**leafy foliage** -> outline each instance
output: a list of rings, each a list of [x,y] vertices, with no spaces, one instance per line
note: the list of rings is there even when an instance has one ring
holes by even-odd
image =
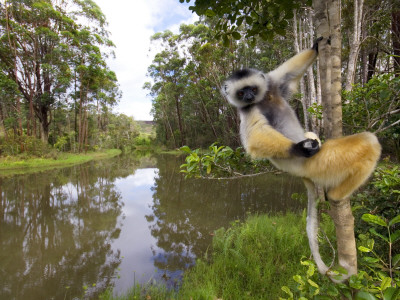
[[[256,42],[255,36],[259,36],[264,40],[271,41],[276,34],[285,36],[287,28],[289,24],[288,20],[293,19],[293,10],[305,4],[311,6],[311,1],[292,0],[278,1],[259,1],[253,0],[249,1],[233,0],[216,1],[204,0],[196,0],[193,6],[188,8],[200,16],[213,17],[218,19],[215,28],[217,38],[222,38],[224,44],[228,47],[231,39],[238,40],[242,38],[241,27],[246,26],[247,28],[244,38],[248,40],[251,38],[254,45]],[[180,0],[182,4],[185,0]],[[186,0],[187,3],[192,1]]]
[[[214,178],[238,176],[242,176],[246,174],[252,174],[271,170],[268,160],[263,160],[255,161],[250,159],[240,147],[235,150],[227,146],[219,146],[215,143],[209,146],[208,150],[200,154],[200,149],[192,150],[187,146],[181,147],[180,150],[186,153],[185,163],[181,165],[181,172],[186,174],[187,178],[193,177]]]
[[[332,282],[325,276],[319,274],[313,261],[303,259],[300,264],[307,268],[305,273],[294,275],[293,278],[296,283],[295,287],[283,286],[282,290],[285,294],[285,298],[278,298],[282,300],[290,300],[297,299],[301,300],[310,299],[338,299],[373,300],[377,299],[396,300],[400,293],[400,279],[392,280],[387,274],[379,273],[379,276],[370,276],[366,271],[359,271],[358,274],[351,276],[347,283],[336,284]]]
[[[120,96],[115,73],[108,68],[105,59],[111,52],[112,43],[108,38],[108,33],[105,29],[105,17],[94,1],[44,1],[40,0],[26,1],[10,0],[0,6],[0,30],[2,34],[0,40],[0,82],[2,102],[0,109],[0,118],[6,130],[11,128],[19,131],[19,135],[25,134],[35,137],[40,136],[43,142],[58,143],[59,149],[64,148],[60,143],[63,137],[49,136],[51,130],[50,126],[55,119],[55,115],[62,109],[64,115],[73,110],[76,125],[74,129],[82,148],[86,147],[89,128],[88,112],[90,104],[96,101],[98,112],[114,105]],[[36,123],[40,124],[40,130],[38,130]]]
[[[38,156],[38,157],[47,155],[51,152],[52,148],[47,144],[49,143],[44,143],[40,140],[33,137],[27,136],[25,135],[21,136],[16,134],[10,130],[7,135],[8,138],[0,137],[0,156],[14,156],[25,152],[33,156]]]
[[[387,219],[391,219],[400,214],[400,173],[399,166],[387,164],[377,168],[374,174],[374,178],[363,191],[364,192],[358,194],[355,198],[355,203],[354,208],[356,216],[356,220],[361,218],[363,214],[368,213],[376,215]],[[356,225],[356,230],[362,230],[363,224],[358,222]]]
[[[356,84],[351,92],[344,93],[343,102],[343,119],[345,128],[349,131],[365,131],[363,130],[375,131],[389,143],[393,143],[393,147],[396,152],[398,157],[400,157],[400,121],[399,123],[400,115],[400,77],[396,77],[392,74],[384,74],[372,77],[365,85]]]
[[[285,286],[281,289],[286,293],[286,299],[344,299],[392,299],[397,299],[400,295],[400,230],[399,226],[400,220],[400,177],[398,166],[385,165],[377,168],[373,180],[364,191],[356,196],[354,206],[356,225],[356,236],[358,236],[359,270],[358,274],[351,277],[347,284],[334,284],[325,277],[315,272],[315,266],[312,261],[304,260],[300,263],[308,268],[306,272],[293,276],[298,285],[291,287]]]

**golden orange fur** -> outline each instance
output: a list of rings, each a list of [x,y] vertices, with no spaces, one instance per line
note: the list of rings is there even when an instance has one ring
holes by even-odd
[[[241,121],[240,128],[241,140],[247,152],[254,158],[268,158],[278,168],[294,175],[309,179],[327,189],[329,199],[338,200],[348,197],[361,185],[366,181],[373,171],[381,153],[381,147],[375,135],[367,132],[329,140],[322,145],[317,153],[310,157],[304,157],[298,154],[293,154],[292,150],[294,145],[308,138],[319,140],[315,133],[305,133],[286,100],[295,89],[300,78],[318,55],[317,49],[313,48],[302,52],[290,59],[275,70],[265,75],[265,84],[268,88],[264,95],[257,94],[254,103],[243,105],[233,92],[236,86],[241,86],[242,83],[251,84],[253,77],[260,81],[259,73],[251,73],[245,78],[232,79],[226,82],[225,89],[230,92],[225,94],[229,101],[239,108]],[[274,125],[270,124],[268,117],[274,121]]]

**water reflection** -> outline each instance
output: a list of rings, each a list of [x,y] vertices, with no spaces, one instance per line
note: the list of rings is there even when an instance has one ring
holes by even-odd
[[[111,250],[111,242],[120,235],[120,225],[116,223],[121,211],[121,197],[113,182],[115,178],[110,164],[91,163],[77,167],[0,179],[0,299],[67,299],[84,295],[87,286],[87,296],[94,296],[110,283],[116,267],[120,264],[119,252]],[[96,177],[92,175],[95,168]]]
[[[158,157],[157,164],[159,171],[155,181],[151,214],[146,215],[146,219],[150,223],[151,235],[156,238],[156,247],[153,247],[154,263],[162,277],[169,284],[174,284],[178,281],[182,271],[194,263],[196,257],[202,257],[211,243],[213,231],[221,227],[228,226],[233,220],[244,220],[249,213],[268,213],[273,214],[290,210],[295,211],[303,208],[299,202],[291,199],[291,193],[303,191],[302,183],[296,178],[288,176],[278,176],[271,174],[233,180],[186,180],[178,175],[180,158]]]
[[[292,192],[302,192],[304,188],[298,179],[286,176],[265,175],[236,180],[185,180],[179,173],[179,165],[183,162],[181,157],[165,155],[154,157],[141,157],[126,156],[64,169],[0,179],[0,299],[69,299],[85,297],[94,298],[108,286],[113,286],[116,293],[124,292],[135,283],[143,283],[154,279],[175,287],[185,269],[194,264],[195,258],[202,257],[210,245],[214,230],[228,226],[232,221],[245,218],[248,213],[274,213],[301,209],[302,205],[290,198]]]

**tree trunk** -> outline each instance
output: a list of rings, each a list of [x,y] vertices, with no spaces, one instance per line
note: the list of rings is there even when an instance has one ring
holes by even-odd
[[[357,255],[354,231],[354,218],[352,214],[351,206],[349,198],[339,201],[335,201],[329,200],[331,208],[329,213],[334,222],[336,231],[337,241],[337,245],[338,257],[339,265],[343,267],[347,270],[348,274],[343,276],[345,279],[357,273]]]
[[[315,11],[317,37],[322,36],[324,39],[319,46],[320,59],[319,60],[321,81],[321,90],[324,120],[324,128],[326,138],[333,138],[340,137],[342,133],[341,84],[341,33],[340,29],[341,19],[340,0],[315,0],[313,3]],[[357,260],[354,233],[354,219],[352,215],[350,203],[349,199],[344,199],[340,201],[330,201],[331,205],[331,216],[334,221],[336,229],[338,256],[339,264],[347,270],[348,275],[342,275],[342,280],[346,279],[351,275],[357,273]],[[330,38],[330,43],[326,41]]]
[[[363,85],[367,83],[367,81],[368,75],[367,77],[368,71],[368,54],[367,49],[366,47],[362,47],[361,58],[361,76],[360,80]],[[362,40],[365,40],[367,36],[367,33],[365,28],[366,26],[365,22],[364,25],[362,28]]]
[[[18,125],[18,135],[22,137],[23,136],[22,120],[21,115],[21,106],[20,99],[18,96],[16,100],[17,107]],[[20,151],[23,152],[24,152],[24,145],[23,140],[21,137],[20,142]]]
[[[319,43],[319,71],[320,75],[321,97],[321,102],[323,109],[324,133],[327,138],[330,137],[332,130],[332,122],[331,95],[331,63],[332,65],[331,56],[331,45],[327,41],[331,35],[328,17],[328,0],[323,1],[315,0],[313,4],[315,12],[315,18],[316,32],[318,37],[322,37],[325,39]]]
[[[177,115],[178,120],[178,124],[180,132],[181,140],[181,145],[179,146],[183,146],[185,143],[185,135],[183,127],[183,123],[181,113],[180,104],[179,95],[175,100]]]
[[[331,57],[332,61],[331,78],[331,96],[332,118],[332,131],[329,135],[330,138],[336,138],[342,136],[342,111],[341,94],[342,90],[341,86],[341,13],[340,0],[331,0],[329,9],[328,9],[330,25],[331,37]]]
[[[5,115],[3,111],[3,106],[2,108],[3,104],[1,102],[0,104],[0,125],[3,129],[5,138],[7,139],[8,138],[7,133],[7,131],[4,123],[5,117]],[[1,135],[1,131],[0,129],[0,133]]]
[[[49,129],[49,125],[46,120],[45,121],[41,121],[40,126],[41,126],[40,135],[41,139],[43,143],[48,143]],[[46,117],[47,119],[47,114]]]
[[[395,75],[396,77],[400,76],[400,10],[399,10],[392,12],[392,34],[394,61],[394,69]]]
[[[379,50],[375,49],[368,55],[368,67],[367,78],[367,82],[371,79],[375,72],[376,65],[377,63],[378,51]]]
[[[315,84],[314,70],[311,66],[307,71],[307,76],[309,95],[309,106],[311,106],[318,103],[317,94]],[[314,32],[313,15],[313,11],[309,8],[308,15],[308,30],[310,38],[308,47],[309,46],[311,48],[314,42],[315,35]],[[315,115],[310,116],[311,123],[311,131],[312,131],[318,135],[320,130],[319,130],[317,122],[317,119]]]
[[[347,73],[345,81],[345,91],[351,91],[353,86],[355,77],[357,60],[360,47],[361,43],[361,26],[362,22],[363,8],[364,0],[356,0],[352,3],[354,3],[353,34],[350,43],[350,51],[348,64]]]
[[[307,110],[308,107],[306,101],[306,99],[305,84],[303,76],[300,80],[300,102],[302,103],[302,107],[304,118],[304,126],[306,131],[310,131],[309,130],[308,111]],[[297,20],[297,14],[296,10],[294,10],[293,27],[295,40],[294,38],[294,45],[296,53],[300,53],[302,51],[302,47],[300,45],[299,40],[299,35],[301,41],[303,33],[301,29],[301,26],[299,24],[300,30],[297,30],[298,23]],[[298,21],[301,22],[301,20]]]

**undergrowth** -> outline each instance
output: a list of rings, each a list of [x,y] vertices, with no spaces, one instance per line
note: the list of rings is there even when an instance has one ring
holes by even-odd
[[[235,222],[227,229],[216,230],[211,250],[202,259],[198,259],[195,266],[185,274],[182,284],[178,291],[169,291],[163,287],[149,285],[145,286],[135,285],[126,295],[115,297],[109,289],[102,297],[103,300],[142,299],[278,299],[283,294],[281,287],[285,285],[295,286],[295,282],[292,277],[304,268],[299,264],[300,259],[310,253],[305,227],[306,221],[305,215],[296,215],[291,213],[286,215],[270,217],[265,215],[261,216],[253,216],[244,222]],[[333,233],[333,225],[328,221],[323,221],[325,232]]]

